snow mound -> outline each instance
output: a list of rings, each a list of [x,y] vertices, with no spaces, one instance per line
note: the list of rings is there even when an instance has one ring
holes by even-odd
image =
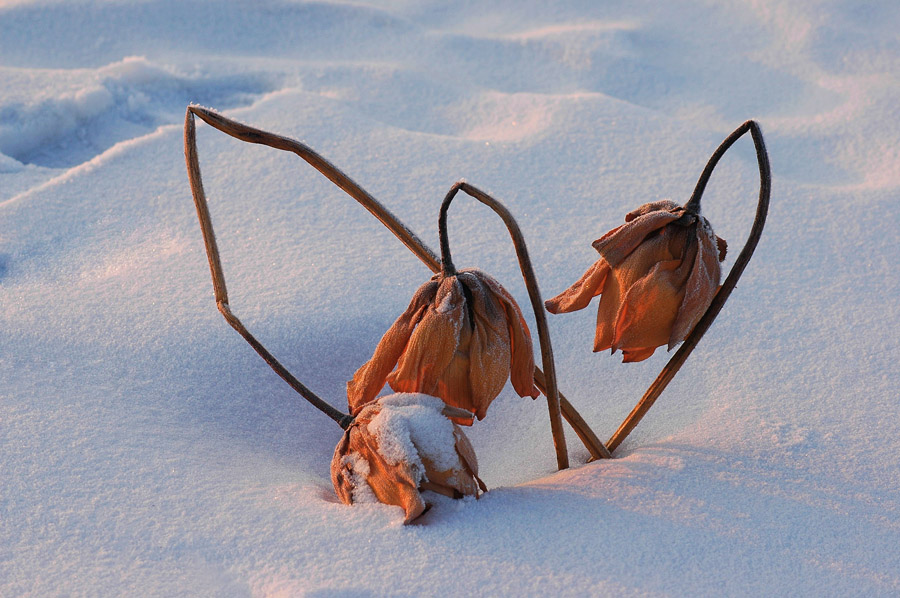
[[[249,104],[272,86],[264,76],[248,74],[235,76],[197,74],[185,75],[141,57],[132,56],[96,69],[80,69],[55,78],[46,73],[47,87],[36,94],[26,96],[15,92],[0,100],[0,152],[22,163],[58,168],[73,166],[87,161],[122,140],[141,136],[163,125],[180,122],[185,106],[192,101],[209,103],[224,108]],[[12,86],[27,78],[27,73],[21,69],[2,69]]]

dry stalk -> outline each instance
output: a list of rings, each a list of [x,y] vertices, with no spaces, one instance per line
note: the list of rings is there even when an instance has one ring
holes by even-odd
[[[698,211],[702,194],[715,167],[726,151],[749,130],[755,146],[760,176],[760,187],[757,211],[749,237],[726,279],[703,316],[634,408],[607,443],[608,450],[614,451],[636,426],[676,374],[715,319],[735,287],[758,243],[764,227],[768,209],[771,187],[771,175],[769,161],[761,130],[757,123],[751,120],[744,123],[723,141],[710,158],[697,183],[690,199],[684,207],[689,210]]]
[[[381,222],[418,258],[433,272],[440,272],[440,258],[385,207],[347,175],[311,148],[297,141],[234,121],[206,108],[191,105],[187,108],[185,123],[185,153],[192,190],[206,245],[217,304],[228,321],[290,386],[318,407],[327,404],[298,381],[266,351],[227,308],[227,295],[218,252],[201,180],[196,145],[194,115],[219,131],[245,142],[259,144],[296,154],[362,205]],[[611,457],[610,453],[570,402],[559,392],[559,404],[562,415],[572,427],[594,459]],[[549,392],[543,371],[535,367],[535,385],[547,396]],[[327,405],[343,419],[351,417]],[[346,427],[351,420],[347,419],[341,426]],[[335,415],[325,411],[334,420]]]
[[[569,468],[567,448],[563,430],[553,354],[543,303],[525,241],[519,226],[510,212],[504,205],[486,193],[463,181],[454,184],[445,197],[441,206],[439,220],[440,239],[442,259],[442,270],[446,272],[454,270],[450,256],[446,222],[448,207],[460,189],[486,205],[499,215],[510,233],[535,316],[536,320],[544,370],[544,393],[547,399],[550,417],[552,435],[557,459],[558,470]]]
[[[277,374],[304,398],[340,425],[342,429],[347,429],[353,420],[352,416],[339,411],[319,397],[291,374],[246,328],[229,307],[226,284],[205,193],[203,188],[196,143],[194,112],[189,108],[186,114],[184,134],[185,157],[192,193],[201,227],[213,282],[216,305],[228,323],[245,339]]]

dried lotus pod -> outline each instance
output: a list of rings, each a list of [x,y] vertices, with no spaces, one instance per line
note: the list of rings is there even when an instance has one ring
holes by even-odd
[[[657,347],[667,345],[670,350],[687,336],[707,309],[716,293],[721,276],[719,262],[724,260],[727,246],[725,241],[715,236],[709,222],[698,213],[667,200],[642,205],[625,216],[626,223],[610,231],[592,244],[601,256],[573,286],[545,302],[547,310],[554,314],[575,311],[586,307],[594,296],[601,295],[593,351],[622,350],[624,362],[641,361],[651,356]]]
[[[421,491],[429,490],[454,498],[477,495],[487,489],[477,475],[477,461],[473,447],[459,426],[451,421],[448,416],[464,418],[468,413],[445,405],[441,399],[423,394],[402,393],[383,397],[364,406],[344,434],[335,451],[331,466],[331,477],[338,497],[346,504],[379,502],[404,508],[404,523],[410,523],[427,509]]]

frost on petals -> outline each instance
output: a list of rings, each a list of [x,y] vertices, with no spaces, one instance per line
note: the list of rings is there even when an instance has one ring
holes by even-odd
[[[486,488],[477,476],[477,460],[470,442],[459,427],[448,419],[448,415],[463,416],[459,410],[445,405],[441,399],[427,395],[402,393],[384,397],[363,407],[338,444],[331,465],[331,476],[338,497],[346,504],[378,501],[385,504],[400,506],[405,511],[404,523],[408,523],[423,513],[426,507],[420,491],[429,490],[454,498],[477,495]]]
[[[622,350],[624,362],[641,361],[651,356],[657,347],[665,345],[670,349],[684,340],[705,312],[718,289],[721,274],[719,262],[724,260],[727,244],[715,235],[707,220],[698,214],[689,212],[671,201],[664,200],[643,205],[626,215],[624,224],[610,231],[593,243],[600,257],[575,284],[544,304],[550,313],[565,313],[585,308],[594,296],[600,295],[593,351]]]
[[[383,336],[370,360],[359,369],[347,386],[348,401],[352,415],[374,400],[386,382],[396,392],[423,393],[443,399],[448,405],[464,409],[481,419],[509,378],[518,395],[536,397],[539,393],[533,381],[534,366],[531,336],[519,307],[509,293],[493,278],[476,269],[465,269],[452,276],[437,275],[418,289],[408,307]],[[467,424],[471,418],[457,422]]]

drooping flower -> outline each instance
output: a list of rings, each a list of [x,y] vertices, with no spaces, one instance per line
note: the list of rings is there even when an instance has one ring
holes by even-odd
[[[531,336],[520,309],[510,294],[490,276],[476,269],[464,269],[451,275],[437,274],[418,289],[405,312],[396,320],[379,342],[371,359],[357,370],[347,387],[350,410],[354,415],[373,400],[387,382],[395,392],[418,392],[441,398],[449,405],[464,409],[481,419],[509,378],[518,395],[536,397],[540,393],[534,385],[534,363]],[[469,425],[469,419],[458,422]]]
[[[721,274],[719,262],[724,260],[727,246],[724,240],[717,237],[704,217],[669,200],[646,203],[626,215],[624,224],[610,231],[594,242],[593,246],[601,256],[573,286],[544,303],[547,310],[555,314],[579,310],[587,306],[593,297],[600,295],[594,351],[609,349],[623,351],[623,362],[641,361],[651,356],[657,347],[667,345],[669,350],[685,339],[707,309],[718,289]]]
[[[451,421],[447,416],[472,417],[466,412],[446,405],[438,398],[421,394],[397,394],[383,397],[364,406],[345,432],[335,451],[331,466],[332,481],[338,497],[346,504],[376,502],[399,506],[405,511],[404,523],[408,523],[423,513],[426,508],[421,492],[427,489],[452,498],[476,496],[487,489],[477,475],[478,467],[474,449],[460,427]]]

